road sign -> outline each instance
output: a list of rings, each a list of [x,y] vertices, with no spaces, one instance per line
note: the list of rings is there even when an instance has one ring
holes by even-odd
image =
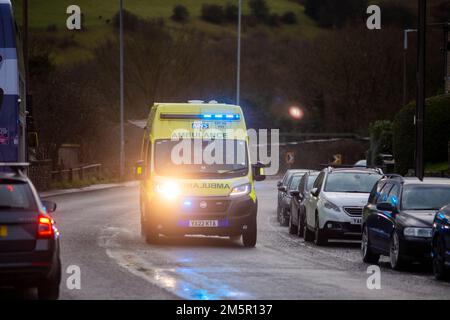
[[[333,160],[332,165],[342,165],[342,155],[340,154],[336,154],[334,155],[333,156]]]
[[[287,151],[289,152],[286,152],[285,156],[285,160],[286,164],[290,165],[294,164],[295,160],[295,152],[291,151]]]

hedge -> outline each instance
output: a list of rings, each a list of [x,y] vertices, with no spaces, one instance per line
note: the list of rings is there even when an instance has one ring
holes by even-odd
[[[442,162],[448,160],[448,144],[450,140],[450,94],[446,94],[430,98],[426,100],[425,111],[424,136],[424,163],[432,163]],[[393,127],[394,131],[393,146],[396,163],[396,171],[401,174],[407,173],[408,169],[414,168],[415,133],[414,118],[416,106],[414,101],[401,109],[395,117]]]

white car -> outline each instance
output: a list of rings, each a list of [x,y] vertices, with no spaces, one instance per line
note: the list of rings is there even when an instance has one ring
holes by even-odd
[[[368,200],[369,195],[374,185],[383,176],[381,169],[357,168],[330,168],[323,169],[317,178],[311,190],[311,196],[305,204],[306,210],[306,217],[304,235],[305,241],[314,241],[318,245],[325,245],[330,238],[336,239],[349,238],[361,238],[361,232],[362,211]]]

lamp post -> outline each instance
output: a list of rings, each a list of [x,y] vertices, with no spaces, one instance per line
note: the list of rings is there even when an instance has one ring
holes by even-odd
[[[124,138],[124,50],[123,27],[123,0],[119,0],[120,2],[119,19],[119,27],[120,57],[120,178],[123,179],[125,172],[125,156],[124,143],[125,145]]]
[[[238,15],[237,46],[237,77],[236,82],[237,80],[236,87],[236,105],[240,105],[240,79],[241,59],[241,37],[242,17],[242,0],[237,0],[239,1],[238,8]]]
[[[416,176],[421,180],[423,180],[424,174],[423,152],[424,142],[424,117],[425,95],[425,75],[426,53],[426,22],[427,0],[419,0],[418,9],[418,18],[419,16],[418,30],[417,75],[417,90],[416,113],[415,121],[416,131],[416,153],[415,166]]]

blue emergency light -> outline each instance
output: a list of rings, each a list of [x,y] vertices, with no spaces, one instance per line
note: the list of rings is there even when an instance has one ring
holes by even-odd
[[[208,120],[217,119],[222,120],[220,119],[231,120],[240,120],[240,115],[238,114],[203,114],[202,117],[203,119]]]

